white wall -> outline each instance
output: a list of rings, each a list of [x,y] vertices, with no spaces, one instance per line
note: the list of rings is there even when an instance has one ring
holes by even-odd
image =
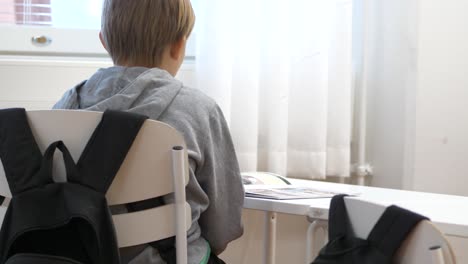
[[[417,56],[416,52],[417,38],[416,32],[417,26],[417,0],[387,0],[385,1],[366,1],[369,5],[369,11],[370,17],[366,18],[370,26],[367,56],[368,56],[368,112],[367,135],[367,155],[369,163],[373,166],[373,176],[371,180],[371,185],[393,188],[403,188],[405,183],[405,177],[408,173],[405,164],[410,159],[408,142],[411,142],[411,135],[413,123],[414,107],[414,94],[416,86],[416,76],[417,72],[416,65]]]
[[[0,56],[0,77],[2,81],[0,88],[0,108],[15,107],[24,107],[31,110],[38,109],[50,109],[56,101],[61,98],[64,92],[83,80],[87,79],[97,68],[111,66],[111,61],[102,59],[68,58],[64,58],[17,56]]]
[[[468,7],[468,1],[462,0],[421,0],[419,4],[420,16],[418,55],[418,89],[416,105],[415,147],[414,158],[414,178],[413,189],[464,195],[468,195],[468,186],[464,183],[468,178],[468,20],[466,14]]]
[[[30,110],[41,109],[50,109],[56,101],[61,98],[64,92],[80,82],[88,78],[99,68],[108,67],[112,65],[111,59],[99,58],[47,57],[35,56],[8,56],[4,55],[0,57],[0,77],[2,81],[2,85],[0,85],[0,108],[17,107],[24,107]],[[181,80],[189,86],[195,84],[194,65],[191,61],[183,64],[177,76]]]
[[[468,103],[468,33],[468,20],[465,15],[468,5],[468,1],[456,0],[388,0],[376,1],[374,10],[371,52],[372,56],[369,86],[368,158],[374,169],[372,184],[378,186],[464,195],[468,195],[468,187],[463,185],[464,177],[468,176]]]

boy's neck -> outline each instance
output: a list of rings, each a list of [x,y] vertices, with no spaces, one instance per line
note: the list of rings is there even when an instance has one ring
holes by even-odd
[[[164,65],[154,66],[145,65],[139,64],[128,64],[124,63],[122,64],[115,64],[115,66],[128,67],[139,67],[152,68],[156,68],[167,71],[170,75],[171,74],[174,78],[178,71],[178,67],[177,69],[174,69],[174,67],[168,67]]]

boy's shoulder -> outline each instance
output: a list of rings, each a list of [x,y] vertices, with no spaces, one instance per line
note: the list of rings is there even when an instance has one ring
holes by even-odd
[[[176,99],[180,104],[185,105],[190,108],[195,110],[202,111],[210,112],[217,108],[217,104],[216,101],[207,95],[202,91],[198,89],[185,86],[183,86],[178,95]]]

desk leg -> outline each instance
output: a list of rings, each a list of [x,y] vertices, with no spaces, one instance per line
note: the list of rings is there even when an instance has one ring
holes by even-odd
[[[317,232],[321,227],[324,231],[325,233],[325,237],[324,245],[328,239],[328,233],[327,231],[328,223],[327,221],[315,219],[316,220],[308,220],[311,221],[311,222],[308,228],[306,236],[306,258],[305,262],[306,264],[310,264],[314,258],[318,255],[318,250],[316,251],[317,246],[313,244],[313,242],[316,237]]]
[[[275,264],[276,254],[276,222],[277,216],[276,212],[265,211],[265,221],[264,244],[264,263],[267,264]]]

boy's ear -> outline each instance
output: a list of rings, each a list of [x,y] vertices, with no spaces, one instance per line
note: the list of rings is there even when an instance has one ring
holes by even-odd
[[[107,51],[107,48],[102,35],[102,33],[100,30],[99,34],[99,38],[101,43],[105,50],[106,49]]]
[[[171,58],[175,60],[179,60],[181,56],[184,56],[185,54],[186,37],[183,37],[171,45],[170,50],[170,54]]]

